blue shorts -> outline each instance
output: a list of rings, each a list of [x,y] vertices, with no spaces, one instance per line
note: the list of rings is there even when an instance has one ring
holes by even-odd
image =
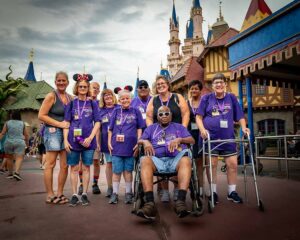
[[[7,154],[13,154],[20,155],[24,155],[25,151],[25,146],[26,148],[25,141],[23,140],[13,140],[13,141],[6,139],[6,140],[4,144],[4,152]]]
[[[112,156],[108,153],[104,153],[106,152],[103,153],[105,157],[106,163],[111,163],[112,161]]]
[[[175,157],[163,157],[159,158],[155,156],[152,156],[152,160],[156,168],[159,173],[171,173],[176,172],[176,168],[180,160],[186,155],[191,158],[191,152],[189,149],[185,149],[177,154]],[[141,162],[143,159],[142,157]]]
[[[63,139],[63,129],[50,126],[45,126],[44,137],[44,143],[46,150],[46,152],[51,151],[60,151],[66,149],[64,148]]]
[[[80,159],[81,159],[84,165],[89,166],[93,164],[93,158],[94,150],[75,151],[70,150],[72,151],[69,153],[67,153],[67,164],[71,166],[74,166],[79,164]]]
[[[116,174],[120,174],[125,171],[132,172],[134,168],[134,157],[128,157],[112,156],[112,172]]]

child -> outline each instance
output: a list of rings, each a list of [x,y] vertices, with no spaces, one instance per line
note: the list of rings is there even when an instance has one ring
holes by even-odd
[[[131,99],[130,91],[132,90],[132,86],[126,86],[123,91],[120,87],[114,90],[118,95],[121,107],[114,110],[110,122],[108,134],[108,147],[112,156],[113,186],[113,193],[110,198],[109,204],[118,204],[118,197],[121,174],[123,173],[126,188],[125,191],[125,204],[131,204],[133,196],[132,191],[132,173],[134,166],[134,152],[137,148],[137,140],[140,138],[144,124],[143,117],[139,110],[130,107]]]

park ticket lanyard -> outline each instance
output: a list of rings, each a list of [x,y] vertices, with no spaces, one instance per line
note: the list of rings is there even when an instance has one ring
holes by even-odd
[[[150,96],[149,96],[146,103],[145,103],[138,97],[139,100],[142,105],[143,111],[142,113],[141,111],[143,119],[145,120],[146,118],[146,109],[151,98]]]
[[[165,106],[167,106],[168,107],[170,99],[172,95],[172,92],[168,98],[168,100]],[[164,106],[163,102],[160,95],[159,94],[160,103],[161,101],[161,106]]]
[[[218,111],[220,111],[221,115],[220,124],[220,128],[228,128],[228,120],[224,119],[223,113],[225,109],[225,98],[226,94],[225,92],[224,97],[222,103],[223,104],[220,104],[217,98],[216,99],[216,95],[215,97],[218,107]]]
[[[74,128],[74,138],[80,136],[82,136],[82,131],[81,124],[80,120],[82,119],[82,115],[87,101],[87,98],[84,102],[81,112],[80,113],[79,103],[79,99],[77,99],[77,114],[74,115],[74,120],[79,120],[79,123],[77,128]]]
[[[156,128],[153,134],[153,139],[155,139],[161,132],[165,132],[165,130],[170,126],[168,125],[167,127],[163,128],[158,132],[157,133],[158,127],[162,127],[158,124],[156,127]],[[159,145],[164,145],[166,143],[165,140],[166,139],[162,139],[156,143]]]
[[[125,115],[124,120],[123,119],[123,110],[121,106],[121,116],[119,124],[120,126],[118,127],[120,131],[119,130],[119,134],[116,135],[116,141],[119,142],[124,142],[125,140],[125,134],[123,133],[122,132],[123,127],[126,121],[128,114]]]
[[[196,110],[199,108],[200,104],[201,101],[199,99],[199,103],[197,108],[195,109],[193,108],[193,104],[191,100],[190,105],[194,116],[196,120]],[[195,122],[191,122],[191,130],[198,130],[198,127],[196,123]]]

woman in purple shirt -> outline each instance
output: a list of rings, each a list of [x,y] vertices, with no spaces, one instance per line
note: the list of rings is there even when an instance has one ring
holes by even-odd
[[[141,136],[144,123],[141,112],[134,108],[130,107],[131,99],[130,91],[132,90],[132,86],[128,86],[123,90],[117,89],[119,100],[121,107],[114,110],[110,121],[108,135],[108,148],[112,156],[113,185],[113,193],[111,196],[109,203],[115,205],[118,201],[119,186],[122,172],[124,177],[126,186],[125,203],[128,204],[132,203],[132,173],[134,166],[134,152],[137,147],[137,141]]]
[[[211,140],[222,139],[235,139],[234,130],[234,122],[239,122],[242,129],[243,133],[250,133],[250,130],[246,126],[246,122],[241,108],[240,107],[236,97],[232,94],[226,92],[226,77],[222,74],[216,74],[212,81],[213,92],[202,97],[199,107],[196,112],[196,121],[203,139],[207,139],[207,131],[209,132]],[[215,205],[218,203],[218,198],[216,186],[217,180],[217,170],[218,156],[224,157],[227,167],[228,191],[227,199],[237,203],[242,203],[242,200],[236,192],[237,174],[237,152],[235,143],[227,143],[218,147],[211,152],[212,156],[212,185]],[[215,144],[212,144],[212,148],[214,148]]]
[[[80,159],[82,160],[83,180],[83,192],[81,197],[82,205],[88,205],[89,201],[87,197],[87,193],[90,177],[90,167],[93,163],[93,155],[97,145],[95,136],[99,128],[99,109],[96,102],[88,99],[89,91],[89,81],[93,79],[91,75],[85,75],[74,74],[73,79],[77,81],[74,87],[73,92],[77,97],[67,105],[65,116],[65,121],[70,123],[70,128],[64,130],[64,143],[67,154],[67,162],[71,167],[71,173],[70,171],[73,195],[70,202],[70,206],[75,206],[79,203],[79,199],[77,193],[79,163]]]
[[[100,103],[100,124],[101,122],[100,131],[100,136],[101,152],[104,154],[106,162],[106,171],[105,169],[107,183],[108,187],[106,195],[106,197],[110,197],[111,196],[113,191],[112,186],[112,158],[109,152],[108,146],[107,144],[108,136],[108,132],[109,122],[112,115],[114,109],[118,107],[116,97],[111,89],[105,89],[101,92]]]

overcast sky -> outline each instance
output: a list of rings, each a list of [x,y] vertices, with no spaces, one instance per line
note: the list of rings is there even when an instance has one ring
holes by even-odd
[[[13,65],[13,77],[24,77],[28,66],[30,49],[35,48],[34,65],[36,78],[45,80],[54,87],[54,76],[56,71],[63,70],[69,73],[70,78],[76,73],[82,73],[85,65],[86,72],[91,73],[102,86],[106,74],[108,87],[111,88],[128,84],[135,85],[138,65],[140,69],[140,79],[146,79],[151,83],[160,69],[161,60],[166,67],[169,48],[168,44],[169,36],[169,20],[172,9],[172,0],[0,0],[0,78],[4,79],[8,71],[8,66]],[[251,0],[223,0],[222,7],[224,17],[230,27],[240,29]],[[219,0],[200,0],[204,15],[203,32],[206,40],[208,24],[212,25],[218,16],[219,10]],[[192,0],[175,0],[176,11],[179,18],[181,43],[184,41],[186,22],[189,18]],[[273,12],[293,1],[288,0],[265,0]],[[72,80],[68,91],[70,92],[73,85]]]

